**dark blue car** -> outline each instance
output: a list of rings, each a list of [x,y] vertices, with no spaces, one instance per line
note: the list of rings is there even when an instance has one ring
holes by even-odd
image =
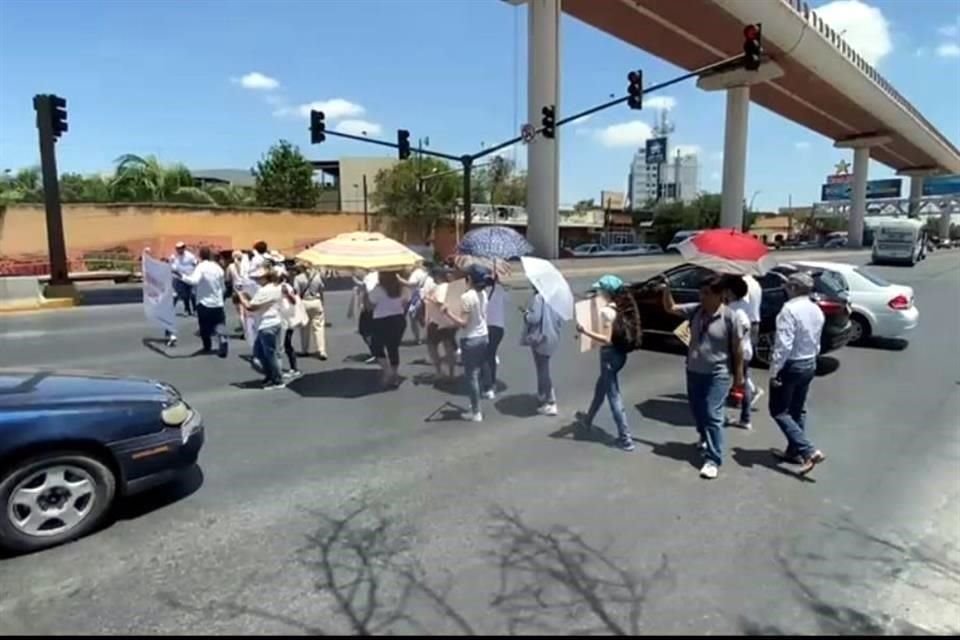
[[[105,518],[114,500],[167,482],[195,464],[205,437],[200,414],[188,406],[174,387],[157,381],[87,373],[0,369],[0,548],[17,552],[28,552],[59,544],[90,532]]]

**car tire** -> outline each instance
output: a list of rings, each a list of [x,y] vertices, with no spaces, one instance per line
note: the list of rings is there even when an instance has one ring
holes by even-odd
[[[864,345],[869,339],[872,332],[869,321],[863,316],[859,314],[853,314],[851,317],[851,332],[849,340],[849,344],[856,345]]]
[[[37,455],[17,464],[0,476],[0,549],[20,553],[28,553],[55,546],[82,537],[96,528],[108,513],[116,495],[116,478],[113,471],[100,460],[86,453],[65,451]],[[44,473],[56,474],[63,479],[54,497],[82,512],[74,523],[58,519],[56,513],[52,513],[41,526],[61,522],[64,530],[53,533],[33,533],[28,530],[35,527],[25,523],[31,507],[14,504],[14,494],[33,488],[36,482],[52,483],[50,490],[55,489],[57,480],[44,477]],[[52,525],[45,530],[58,528]]]

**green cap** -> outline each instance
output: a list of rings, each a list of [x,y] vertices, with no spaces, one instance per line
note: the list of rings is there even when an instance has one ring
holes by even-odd
[[[625,287],[623,280],[619,277],[611,274],[608,274],[603,276],[590,287],[594,290],[599,290],[609,294],[617,293]]]

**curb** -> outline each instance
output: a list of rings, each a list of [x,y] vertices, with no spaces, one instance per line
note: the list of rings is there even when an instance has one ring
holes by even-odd
[[[71,308],[77,306],[77,301],[73,298],[49,298],[51,299],[13,301],[0,303],[0,315],[22,313],[31,313],[39,311],[52,310]]]

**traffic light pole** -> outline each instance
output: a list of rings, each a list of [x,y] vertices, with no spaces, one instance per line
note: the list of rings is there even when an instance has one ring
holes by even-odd
[[[50,285],[70,285],[66,253],[63,222],[55,148],[55,140],[53,128],[53,105],[48,96],[36,96],[34,102],[37,118],[46,219],[49,261],[50,259]]]
[[[472,170],[476,161],[523,141],[526,138],[522,135],[514,137],[476,153],[456,156],[422,148],[418,153],[460,163],[464,172],[463,182],[464,232],[469,231],[472,221],[472,203],[471,194]],[[743,63],[746,55],[740,54],[699,68],[666,81],[646,88],[642,91],[642,95],[655,92],[692,78],[719,71]],[[632,97],[628,95],[614,99],[576,113],[556,121],[553,127],[558,127],[626,102]],[[392,142],[334,131],[324,131],[325,135],[329,135],[395,149],[399,149],[399,145]],[[545,127],[535,129],[534,135],[542,133]]]

